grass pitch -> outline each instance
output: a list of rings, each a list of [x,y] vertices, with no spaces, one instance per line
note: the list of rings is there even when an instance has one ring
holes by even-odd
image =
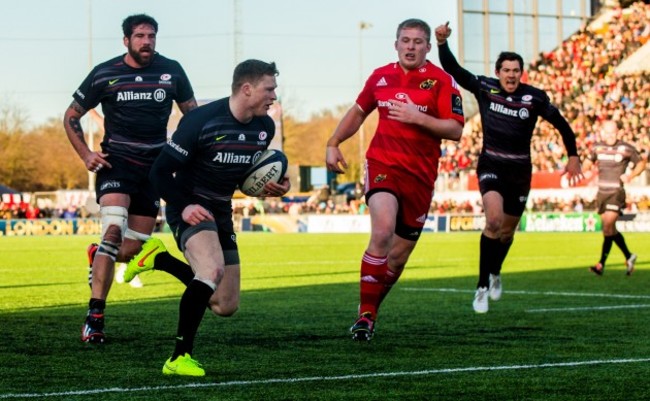
[[[165,377],[161,373],[162,365],[172,352],[182,285],[161,271],[142,275],[145,286],[138,290],[124,284],[113,284],[106,313],[108,343],[98,347],[79,342],[80,328],[86,312],[88,296],[85,248],[95,237],[0,237],[0,399],[85,400],[312,400],[364,399],[369,400],[425,399],[554,400],[647,400],[650,371],[650,258],[648,233],[625,233],[628,246],[639,255],[636,273],[626,278],[622,255],[614,245],[604,277],[596,277],[586,269],[598,260],[602,236],[596,233],[540,234],[518,233],[503,270],[504,294],[500,302],[491,302],[488,315],[474,315],[471,304],[477,277],[479,233],[424,234],[402,277],[381,308],[375,337],[370,344],[354,343],[347,330],[355,319],[358,300],[359,262],[369,235],[334,235],[245,233],[238,236],[242,261],[242,294],[240,311],[232,318],[205,317],[198,334],[194,357],[206,366],[206,378]],[[170,235],[161,236],[170,249],[176,250]]]

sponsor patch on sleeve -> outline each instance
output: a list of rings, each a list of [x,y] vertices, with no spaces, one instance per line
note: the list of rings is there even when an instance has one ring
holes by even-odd
[[[464,116],[462,104],[462,100],[460,96],[456,94],[452,94],[451,96],[452,106],[452,112],[459,115]]]

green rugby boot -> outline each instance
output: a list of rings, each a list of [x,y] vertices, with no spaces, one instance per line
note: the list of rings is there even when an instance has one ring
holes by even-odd
[[[136,277],[139,274],[145,271],[152,270],[154,267],[154,261],[157,254],[167,251],[165,245],[159,238],[152,237],[143,243],[141,251],[132,258],[128,263],[125,271],[124,272],[124,281],[128,283]]]
[[[166,375],[193,376],[198,377],[205,376],[205,371],[197,360],[191,358],[190,354],[186,353],[178,357],[173,362],[170,357],[165,363],[162,369],[162,373]]]

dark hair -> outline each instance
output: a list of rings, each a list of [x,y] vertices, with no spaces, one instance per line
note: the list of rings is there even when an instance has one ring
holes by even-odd
[[[500,70],[504,61],[518,61],[521,70],[523,71],[524,67],[523,58],[518,54],[514,52],[501,52],[498,57],[497,62],[496,60],[495,67],[496,71]]]
[[[430,42],[431,34],[431,29],[429,25],[424,21],[419,19],[411,18],[413,19],[408,19],[399,24],[397,28],[396,34],[396,38],[399,39],[400,31],[407,28],[418,28],[424,31],[426,35],[427,42]]]
[[[125,18],[122,24],[122,29],[125,37],[130,38],[133,33],[133,29],[139,25],[143,24],[147,24],[153,27],[156,34],[158,30],[158,24],[154,18],[149,16],[145,14],[135,14],[137,15],[132,15]]]
[[[255,84],[261,80],[265,76],[277,76],[279,73],[274,62],[268,63],[259,60],[249,59],[238,64],[235,69],[233,75],[233,79],[231,88],[233,93],[234,93],[243,85],[248,82]]]

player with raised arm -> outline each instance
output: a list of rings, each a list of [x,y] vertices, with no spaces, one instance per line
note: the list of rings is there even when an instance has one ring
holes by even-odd
[[[512,52],[502,52],[497,59],[495,67],[496,78],[475,75],[460,66],[449,48],[447,40],[452,32],[448,24],[438,26],[435,31],[440,61],[444,69],[453,76],[460,85],[475,96],[478,103],[483,129],[483,146],[478,160],[477,173],[486,220],[486,224],[480,239],[479,277],[473,303],[473,310],[478,313],[488,313],[488,297],[497,302],[502,294],[501,268],[513,241],[516,228],[525,209],[532,181],[531,140],[539,116],[546,119],[560,132],[569,158],[566,169],[571,186],[583,178],[573,131],[558,109],[550,103],[549,98],[544,91],[521,82],[524,67],[522,56]]]

